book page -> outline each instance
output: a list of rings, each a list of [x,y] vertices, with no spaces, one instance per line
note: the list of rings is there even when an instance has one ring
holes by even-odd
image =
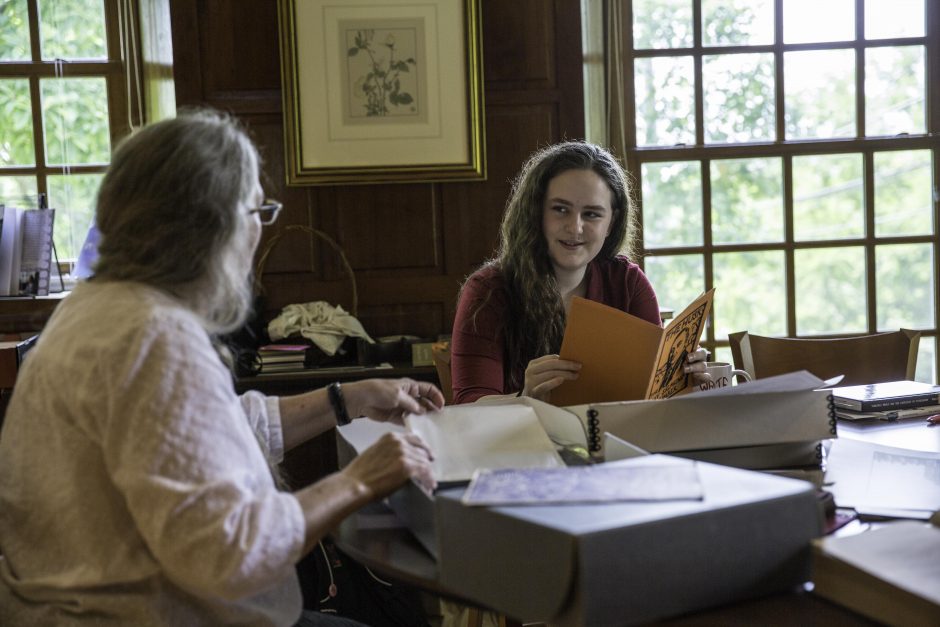
[[[409,430],[422,437],[434,455],[432,466],[435,478],[439,483],[469,481],[477,469],[524,468],[555,468],[565,466],[555,447],[549,438],[533,408],[525,405],[494,405],[482,407],[471,405],[445,406],[442,410],[425,414],[410,414],[405,417],[405,423]]]
[[[646,399],[659,399],[671,397],[688,386],[688,378],[684,371],[688,355],[696,350],[710,310],[714,293],[713,289],[704,293],[673,319],[666,329],[657,355],[652,377],[645,395]]]
[[[837,437],[833,442],[829,453],[826,480],[838,503],[844,507],[853,507],[861,513],[906,512],[907,517],[928,518],[940,502],[940,453],[910,450]]]

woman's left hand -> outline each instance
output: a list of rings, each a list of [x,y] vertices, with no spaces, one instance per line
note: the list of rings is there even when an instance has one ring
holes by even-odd
[[[684,367],[684,373],[692,375],[692,384],[697,385],[706,382],[711,381],[711,376],[705,372],[706,366],[706,362],[710,354],[708,350],[697,346],[697,349],[688,355],[686,359],[687,363]]]
[[[377,421],[387,421],[401,424],[403,416],[407,413],[423,414],[427,411],[436,411],[444,406],[444,397],[440,390],[432,383],[402,378],[400,379],[369,379],[343,384],[342,388],[345,400],[351,417],[366,416]]]

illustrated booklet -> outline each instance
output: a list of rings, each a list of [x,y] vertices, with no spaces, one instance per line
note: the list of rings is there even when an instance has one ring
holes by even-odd
[[[698,345],[713,302],[714,289],[705,292],[681,312],[664,328],[622,311],[593,301],[577,297],[573,299],[560,352],[561,358],[581,362],[582,368],[577,380],[567,381],[551,392],[551,402],[558,407],[601,402],[668,398],[688,388],[688,377],[683,370],[687,357]]]

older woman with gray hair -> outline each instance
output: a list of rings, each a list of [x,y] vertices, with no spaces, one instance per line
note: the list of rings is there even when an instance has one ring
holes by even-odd
[[[432,484],[429,450],[415,435],[388,435],[341,471],[293,493],[278,489],[271,469],[287,450],[355,415],[385,421],[444,404],[438,388],[410,380],[367,380],[281,399],[252,392],[239,396],[211,338],[241,326],[249,311],[251,262],[263,224],[276,218],[277,204],[263,202],[257,151],[245,133],[228,116],[202,110],[143,128],[117,149],[97,196],[97,223],[102,236],[94,278],[80,285],[58,307],[22,369],[8,409],[0,444],[0,625],[287,625],[354,624],[347,620],[304,613],[294,565],[334,525],[366,503],[382,497],[410,478]]]

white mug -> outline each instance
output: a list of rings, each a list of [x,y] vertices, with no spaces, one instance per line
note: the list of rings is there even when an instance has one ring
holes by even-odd
[[[738,376],[742,377],[746,381],[751,381],[750,377],[747,372],[733,368],[731,364],[724,362],[705,362],[705,368],[704,372],[711,375],[712,381],[704,381],[697,384],[698,388],[703,391],[724,387],[730,385],[733,377]]]

